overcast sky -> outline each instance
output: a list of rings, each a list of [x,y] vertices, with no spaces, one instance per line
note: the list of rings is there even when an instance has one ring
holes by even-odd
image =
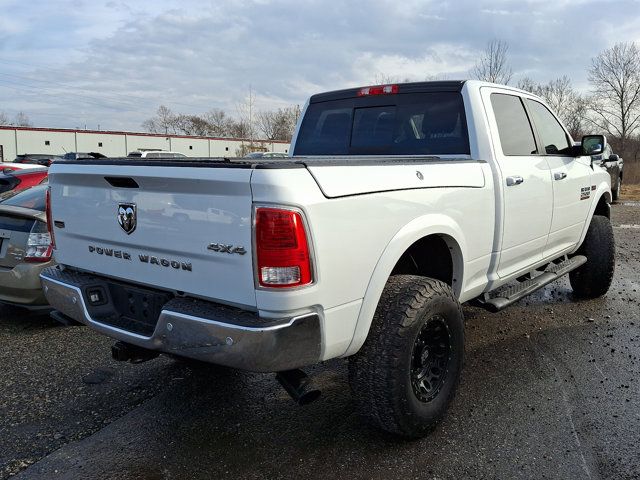
[[[0,110],[12,117],[20,110],[28,114],[35,126],[140,130],[140,125],[162,103],[179,113],[199,113],[218,107],[233,115],[252,87],[258,109],[269,109],[303,103],[311,93],[373,83],[382,75],[419,80],[434,76],[452,79],[465,78],[490,39],[507,40],[515,81],[525,75],[542,82],[567,74],[577,88],[588,89],[586,69],[600,51],[619,41],[640,41],[640,0],[600,1],[574,0],[433,0],[304,1],[298,0],[211,1],[123,0],[0,0]]]

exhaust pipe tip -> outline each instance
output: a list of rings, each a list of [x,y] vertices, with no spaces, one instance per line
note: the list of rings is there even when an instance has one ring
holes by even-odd
[[[291,370],[279,372],[276,375],[276,379],[285,390],[296,403],[301,406],[307,405],[315,401],[321,396],[321,391],[315,387],[310,377],[300,369],[294,369],[296,370]]]
[[[118,340],[111,348],[112,358],[117,361],[127,361],[134,364],[141,363],[155,358],[159,356],[159,352],[153,351],[124,342]]]

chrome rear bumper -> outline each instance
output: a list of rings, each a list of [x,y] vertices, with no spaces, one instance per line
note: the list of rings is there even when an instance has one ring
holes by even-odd
[[[297,368],[318,362],[321,354],[321,332],[319,315],[313,313],[275,320],[261,318],[256,314],[195,299],[177,298],[166,303],[163,307],[151,336],[146,336],[117,327],[91,317],[86,294],[87,288],[108,283],[104,278],[57,268],[45,269],[40,275],[45,296],[52,306],[66,315],[110,337],[145,348],[208,362],[256,372],[274,372]]]

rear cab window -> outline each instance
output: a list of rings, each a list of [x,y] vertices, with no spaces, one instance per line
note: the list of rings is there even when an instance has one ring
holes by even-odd
[[[468,155],[470,151],[463,99],[459,91],[435,91],[420,93],[401,93],[386,95],[376,95],[323,101],[309,104],[296,141],[294,156],[355,155]]]

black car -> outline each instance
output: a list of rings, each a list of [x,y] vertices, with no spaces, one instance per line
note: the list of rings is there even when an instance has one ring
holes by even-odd
[[[104,154],[97,152],[69,152],[61,156],[62,160],[70,160],[89,159],[108,158]]]
[[[609,144],[607,144],[603,153],[599,155],[592,156],[593,162],[599,164],[603,169],[607,170],[611,177],[611,185],[613,201],[617,201],[619,198],[621,186],[623,178],[623,159],[616,154],[614,154]]]
[[[58,155],[48,154],[21,154],[16,157],[14,161],[16,163],[21,163],[38,164],[46,167],[50,166],[53,161],[61,159]]]

